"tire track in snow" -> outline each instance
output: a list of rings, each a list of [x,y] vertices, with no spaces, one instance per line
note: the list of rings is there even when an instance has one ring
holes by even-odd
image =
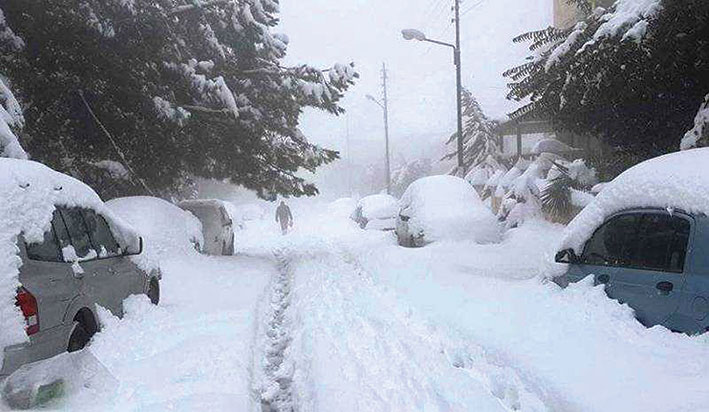
[[[265,343],[260,361],[261,375],[259,387],[255,388],[262,412],[291,412],[295,410],[293,399],[292,386],[293,374],[295,369],[293,361],[289,356],[289,348],[292,340],[290,327],[291,321],[288,311],[291,300],[291,291],[293,276],[286,255],[282,250],[275,254],[278,262],[279,272],[273,280],[265,318]]]

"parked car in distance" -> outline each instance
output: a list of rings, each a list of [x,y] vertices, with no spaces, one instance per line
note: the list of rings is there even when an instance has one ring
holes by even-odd
[[[23,365],[52,357],[66,351],[76,351],[82,349],[100,328],[96,312],[97,305],[106,308],[118,317],[123,315],[123,300],[132,294],[146,294],[155,305],[160,300],[159,269],[143,270],[130,257],[142,254],[143,242],[136,232],[108,210],[93,190],[79,181],[31,161],[0,158],[0,184],[1,202],[11,210],[15,208],[12,225],[3,214],[10,213],[6,207],[0,214],[1,233],[0,244],[5,247],[8,231],[18,230],[15,239],[17,255],[21,263],[17,277],[20,285],[16,291],[16,303],[25,319],[28,341],[2,347],[0,379],[4,378]],[[0,277],[14,276],[3,262]]]
[[[435,241],[446,240],[470,240],[480,243],[491,243],[499,241],[501,237],[501,228],[495,216],[482,202],[474,188],[466,181],[455,176],[441,175],[425,177],[414,182],[408,187],[399,202],[400,209],[397,217],[396,232],[399,245],[407,247],[420,247]]]
[[[106,202],[107,206],[117,215],[134,227],[146,241],[147,254],[155,255],[159,258],[165,255],[173,255],[188,252],[193,249],[200,253],[204,242],[202,232],[202,224],[193,214],[165,200],[156,197],[146,196],[134,196],[113,199]]]
[[[363,229],[370,230],[385,230],[383,231],[395,230],[396,226],[396,218],[398,210],[398,200],[389,194],[376,194],[360,199],[350,217],[354,221]]]
[[[595,285],[603,285],[607,296],[631,307],[638,321],[648,327],[661,325],[673,331],[699,335],[709,330],[709,220],[709,180],[704,172],[709,156],[709,149],[703,148],[665,155],[641,163],[629,169],[605,186],[597,198],[582,211],[568,226],[555,260],[566,265],[563,272],[553,280],[562,287],[591,276]]]
[[[190,212],[198,218],[202,225],[202,230],[204,241],[202,248],[202,252],[212,255],[234,255],[234,248],[235,234],[232,220],[226,206],[223,201],[214,199],[197,199],[195,200],[186,200],[178,203],[179,207]]]

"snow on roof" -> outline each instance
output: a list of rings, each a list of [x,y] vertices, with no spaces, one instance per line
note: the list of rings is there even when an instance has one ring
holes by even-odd
[[[26,340],[22,315],[15,306],[16,289],[19,285],[19,269],[22,263],[18,256],[17,236],[22,234],[27,242],[42,242],[44,232],[49,229],[55,205],[90,208],[107,217],[112,230],[118,241],[123,245],[137,237],[133,229],[111,213],[93,190],[83,183],[69,176],[57,172],[39,163],[22,159],[0,158],[0,355],[5,346]]]
[[[458,177],[446,175],[423,177],[412,183],[407,189],[400,201],[402,213],[410,217],[408,224],[410,233],[415,234],[421,230],[424,234],[426,241],[465,239],[470,239],[481,243],[498,241],[500,236],[500,227],[495,217],[489,209],[485,207],[474,188],[464,180]]]
[[[669,154],[648,160],[628,169],[611,182],[605,185],[599,195],[566,227],[560,248],[573,248],[578,252],[596,229],[610,215],[626,209],[645,207],[678,209],[697,214],[709,214],[709,176],[706,172],[706,166],[709,162],[709,148],[700,148]]]
[[[578,151],[578,149],[572,147],[556,139],[547,138],[539,141],[533,146],[532,151],[533,154],[551,153],[553,154],[562,155]]]
[[[110,210],[134,226],[146,240],[144,245],[146,254],[152,255],[155,260],[167,253],[196,253],[192,242],[203,244],[202,226],[199,220],[190,213],[163,199],[147,196],[137,196],[113,199],[105,203]]]
[[[397,199],[390,195],[386,194],[374,194],[376,195],[366,196],[359,201],[357,206],[362,208],[362,215],[369,220],[376,219],[384,219],[396,216],[398,212],[398,203]]]

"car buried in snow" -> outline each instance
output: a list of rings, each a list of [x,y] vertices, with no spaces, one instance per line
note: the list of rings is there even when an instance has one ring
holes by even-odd
[[[177,205],[182,209],[192,213],[201,222],[204,241],[201,252],[212,255],[225,255],[229,256],[234,254],[235,240],[234,224],[224,201],[213,199],[196,199],[180,201]]]
[[[499,241],[501,236],[501,227],[492,212],[483,204],[474,188],[466,181],[455,176],[441,175],[425,177],[414,182],[409,186],[399,201],[399,211],[396,223],[396,234],[399,245],[407,247],[421,247],[433,242],[444,240],[471,240],[478,243],[491,243]]]
[[[351,214],[350,219],[356,222],[362,229],[371,230],[393,231],[396,227],[396,219],[398,208],[398,200],[389,194],[377,194],[375,195],[367,196],[359,200],[355,209]]]
[[[673,331],[699,335],[709,330],[709,223],[709,182],[702,172],[709,159],[709,149],[695,149],[690,151],[667,155],[646,161],[628,170],[606,186],[592,203],[568,225],[560,250],[555,257],[555,262],[564,264],[563,274],[553,280],[563,287],[591,276],[595,285],[602,285],[609,297],[632,308],[638,321],[648,327],[661,325]]]
[[[5,299],[0,300],[0,380],[26,364],[49,358],[64,352],[81,350],[99,329],[97,309],[100,305],[117,316],[123,316],[123,300],[134,294],[146,294],[155,305],[159,302],[161,273],[155,265],[142,260],[143,241],[134,230],[111,212],[92,189],[77,180],[32,161],[0,158],[0,248],[0,297],[14,297],[15,308]]]

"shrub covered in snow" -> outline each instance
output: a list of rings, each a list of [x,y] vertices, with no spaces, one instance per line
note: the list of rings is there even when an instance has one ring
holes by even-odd
[[[408,232],[413,235],[423,234],[425,242],[432,242],[442,240],[455,240],[470,239],[480,243],[500,241],[500,227],[495,217],[489,209],[485,207],[477,193],[469,183],[458,177],[442,175],[423,178],[411,184],[400,200],[401,213],[409,217],[408,224]]]
[[[180,254],[196,252],[195,244],[203,245],[202,225],[194,215],[162,199],[145,196],[137,196],[113,199],[105,203],[109,209],[135,227],[144,238],[145,242],[144,246],[146,254],[151,255],[158,259],[168,254]]]
[[[3,347],[26,340],[23,317],[15,305],[15,297],[21,263],[17,244],[18,236],[22,235],[27,242],[40,242],[50,226],[55,206],[80,207],[91,209],[107,217],[111,230],[120,244],[134,246],[139,235],[112,212],[92,189],[74,178],[64,175],[36,162],[16,159],[0,158],[0,357]],[[154,263],[142,256],[132,257],[140,267],[150,272],[154,267]]]

